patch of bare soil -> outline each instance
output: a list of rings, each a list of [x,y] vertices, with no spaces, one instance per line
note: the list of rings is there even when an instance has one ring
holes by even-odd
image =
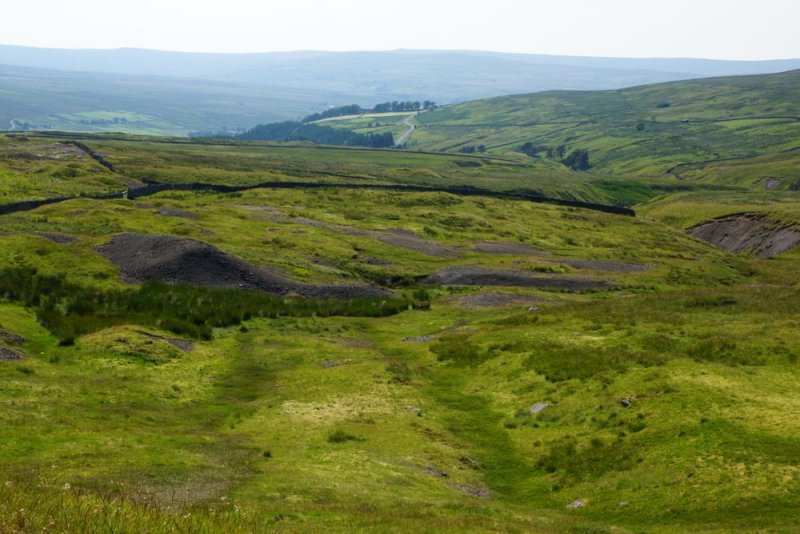
[[[194,344],[188,341],[176,338],[169,338],[156,335],[152,334],[142,331],[136,331],[140,334],[149,339],[156,341],[162,341],[167,343],[175,347],[184,352],[189,352],[194,349]]]
[[[771,177],[764,177],[755,181],[752,186],[764,185],[765,190],[771,190],[779,186],[782,182],[781,178]]]
[[[489,242],[485,243],[474,243],[474,250],[477,252],[489,254],[508,255],[545,255],[549,254],[548,252],[536,249],[524,244],[506,243]]]
[[[0,361],[14,361],[20,360],[24,357],[22,354],[14,350],[2,347],[0,347]]]
[[[415,336],[413,337],[406,337],[402,338],[401,342],[414,343],[424,343],[432,341],[434,339],[433,336]]]
[[[532,305],[547,302],[547,299],[530,295],[519,295],[504,293],[491,292],[487,293],[478,293],[460,297],[456,300],[460,305],[468,307],[498,307],[516,305]]]
[[[654,267],[653,265],[641,264],[635,264],[619,262],[596,260],[560,260],[559,262],[570,266],[577,269],[583,269],[600,271],[618,273],[630,273],[646,271]]]
[[[390,265],[393,263],[390,261],[382,258],[372,257],[368,257],[364,259],[365,264],[376,266],[383,266]]]
[[[25,342],[25,338],[19,335],[6,331],[0,330],[0,338],[6,342],[13,345],[21,345]]]
[[[381,288],[361,285],[313,285],[296,282],[273,270],[260,266],[253,265],[200,241],[163,235],[122,234],[114,237],[111,242],[95,249],[120,268],[122,280],[127,283],[141,283],[149,281],[159,281],[171,284],[181,284],[238,289],[259,290],[279,296],[294,294],[309,298],[329,299],[345,299],[370,296],[385,296],[390,293]]]
[[[774,257],[790,250],[800,244],[800,228],[794,225],[776,222],[761,214],[742,214],[723,217],[702,223],[688,230],[690,234],[729,252],[748,252],[757,257],[762,258]]]
[[[196,219],[197,215],[189,212],[172,208],[166,208],[162,206],[151,206],[150,204],[146,204],[142,202],[135,202],[134,205],[138,208],[148,210],[152,210],[160,215],[167,217],[177,217],[183,219]]]
[[[452,258],[458,256],[461,251],[457,248],[426,239],[410,231],[398,229],[392,229],[383,231],[358,231],[365,232],[367,236],[380,241],[391,246],[417,252],[431,256],[445,258]]]
[[[57,244],[70,244],[76,242],[77,238],[73,236],[64,234],[47,232],[34,232],[33,235],[45,238]]]
[[[449,486],[459,491],[464,494],[469,496],[476,497],[484,499],[488,499],[492,498],[493,494],[489,488],[476,486],[472,486],[459,483],[450,483]]]
[[[156,213],[164,216],[189,219],[197,219],[196,215],[190,212],[178,209],[154,206],[144,203],[137,202],[133,204],[138,208],[143,209],[152,209]]]
[[[535,276],[523,271],[501,270],[470,266],[457,266],[444,269],[423,279],[422,283],[427,285],[450,286],[495,286],[518,287],[533,287],[576,292],[605,289],[612,287],[608,282],[584,278],[557,275]]]

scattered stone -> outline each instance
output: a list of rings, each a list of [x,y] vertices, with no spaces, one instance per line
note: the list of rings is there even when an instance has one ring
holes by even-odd
[[[0,361],[15,361],[23,359],[23,355],[18,352],[4,347],[0,347]]]
[[[633,401],[636,397],[636,395],[631,395],[629,396],[624,398],[620,400],[620,403],[623,407],[628,408],[633,404]]]
[[[239,289],[254,289],[281,296],[296,294],[308,298],[331,299],[348,299],[360,297],[384,297],[392,293],[379,287],[362,285],[315,285],[296,282],[277,269],[253,265],[201,241],[165,235],[121,234],[114,237],[110,242],[95,249],[120,268],[123,283],[141,283],[149,281],[159,281],[171,284],[181,284]]]
[[[580,277],[548,275],[542,276],[535,276],[528,272],[512,270],[492,269],[475,266],[455,266],[446,268],[436,273],[428,276],[421,281],[423,285],[446,286],[496,286],[519,287],[532,287],[577,292],[596,290],[609,289],[613,287],[609,282]]]
[[[541,412],[550,406],[550,404],[546,402],[541,402],[535,404],[530,407],[530,413],[534,415],[535,415]]]
[[[466,455],[459,458],[460,462],[470,468],[476,470],[481,469],[481,463],[476,459],[472,457]]]
[[[769,190],[773,189],[781,184],[782,182],[781,178],[772,177],[764,177],[757,180],[753,183],[753,186],[764,185],[764,190]]]
[[[433,336],[418,336],[416,337],[408,337],[402,338],[403,343],[404,342],[415,343],[420,343],[429,342],[433,340]]]
[[[45,238],[56,244],[69,244],[73,243],[78,240],[76,237],[64,234],[47,232],[34,232],[33,236],[34,235]]]
[[[0,338],[10,344],[16,345],[20,345],[25,342],[25,338],[19,335],[4,331],[0,329]]]
[[[164,216],[180,218],[191,219],[195,219],[198,217],[196,215],[190,212],[178,209],[169,208],[165,207],[158,207],[155,211],[159,214]]]
[[[175,347],[184,352],[188,352],[194,349],[194,344],[188,341],[180,339],[174,338],[168,338],[152,334],[142,331],[136,331],[140,334],[149,339],[157,341],[162,341],[167,343]]]
[[[479,293],[463,296],[458,301],[461,305],[469,307],[498,307],[514,305],[524,305],[545,302],[546,299],[530,295],[520,295],[504,293],[496,293],[490,292],[488,293]]]
[[[617,273],[633,273],[647,271],[655,266],[651,264],[635,264],[619,262],[595,260],[560,260],[559,262],[570,266],[576,269],[583,269]]]
[[[427,466],[422,470],[427,474],[437,477],[442,478],[448,478],[450,474],[437,468],[432,466]]]
[[[375,266],[381,266],[388,265],[392,264],[392,262],[388,260],[380,258],[374,257],[368,257],[364,259],[365,263]]]
[[[321,367],[326,368],[330,368],[340,366],[342,365],[342,362],[337,360],[330,360],[332,361],[327,361],[320,363]]]
[[[492,498],[493,494],[490,489],[485,487],[471,486],[463,484],[457,483],[451,483],[450,486],[466,495],[480,498],[484,499],[488,499]]]
[[[546,255],[548,252],[536,249],[528,245],[515,243],[496,243],[491,242],[487,243],[475,243],[474,248],[476,252],[488,254],[507,255]]]
[[[583,499],[579,499],[569,504],[566,507],[570,509],[574,509],[581,508],[586,506],[586,501]]]

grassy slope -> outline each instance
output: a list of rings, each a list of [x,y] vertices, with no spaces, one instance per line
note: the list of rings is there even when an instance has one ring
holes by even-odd
[[[28,264],[98,289],[120,287],[115,268],[92,249],[122,231],[165,233],[200,239],[255,263],[281,268],[302,281],[329,282],[427,274],[447,266],[465,264],[591,276],[615,282],[621,289],[583,295],[520,289],[501,290],[549,299],[532,307],[473,309],[458,305],[457,298],[477,290],[435,290],[432,311],[410,311],[385,319],[327,318],[248,320],[242,328],[225,328],[187,353],[140,333],[171,334],[134,325],[112,327],[78,339],[74,347],[60,347],[29,310],[0,302],[0,329],[24,336],[25,360],[0,363],[1,468],[8,483],[0,484],[0,531],[63,530],[116,529],[126,531],[353,531],[651,531],[792,528],[800,504],[795,461],[800,440],[797,418],[799,253],[767,261],[727,255],[658,221],[679,210],[682,224],[714,212],[708,205],[742,206],[740,201],[687,192],[685,202],[656,202],[643,220],[580,210],[494,199],[365,191],[252,191],[234,195],[166,193],[137,202],[77,200],[0,218],[0,268]],[[215,147],[93,140],[126,177],[249,183],[331,170],[390,180],[514,180],[536,168],[491,163],[476,171],[452,164],[459,156],[267,146]],[[77,161],[53,159],[23,163],[3,158],[17,181],[48,192],[95,189],[93,163],[78,159],[81,172],[60,182],[47,177]],[[306,222],[301,218],[371,230],[401,228],[464,250],[458,258],[438,258]],[[652,270],[630,274],[580,270],[558,262],[562,258],[652,263]],[[473,242],[525,243],[550,255],[491,255],[471,251]],[[77,243],[60,246],[32,233],[50,231],[79,236]],[[26,146],[34,154],[53,142],[33,138]],[[535,418],[527,409],[538,401],[552,404]],[[338,430],[356,439],[336,443],[328,438]],[[588,505],[576,511],[564,507],[581,497]],[[771,207],[784,193],[763,194]],[[415,343],[401,339],[426,335],[434,339]],[[619,400],[631,396],[634,405],[624,409]]]
[[[110,174],[101,166],[78,154],[69,156],[85,168],[69,183],[86,184],[86,192],[96,192],[88,183],[96,173],[112,181],[101,192],[119,191],[120,175],[136,181],[151,180],[168,183],[197,182],[239,185],[254,184],[272,180],[306,180],[361,181],[442,186],[469,185],[498,191],[517,190],[535,191],[546,196],[610,204],[618,201],[603,188],[592,183],[590,176],[570,171],[562,166],[546,162],[519,161],[509,157],[436,154],[429,154],[390,150],[376,150],[269,143],[224,143],[218,146],[175,139],[106,136],[86,137],[77,136],[92,148],[113,160],[120,174]],[[32,176],[41,183],[18,195],[9,184],[7,195],[9,200],[66,191],[70,187],[53,178],[53,173],[64,172],[54,156],[43,160],[51,166],[40,170],[44,164],[17,163],[14,159],[0,160],[0,172],[6,171],[10,184],[30,181]],[[26,140],[0,138],[0,151],[47,154],[61,147],[55,139],[28,136]]]
[[[681,163],[768,154],[796,147],[800,131],[800,119],[796,112],[800,99],[800,70],[782,74],[679,82],[603,92],[550,92],[498,98],[446,107],[420,116],[418,120],[424,126],[411,138],[410,147],[451,151],[470,144],[483,144],[496,154],[516,150],[524,142],[551,146],[566,145],[568,150],[576,148],[589,149],[596,174],[656,179],[663,178],[668,169]],[[758,176],[751,180],[739,178],[732,180],[724,174],[717,177],[703,176],[701,181],[750,187]],[[791,177],[797,176],[796,158],[787,163],[783,157],[774,172]],[[759,171],[771,176],[769,165],[760,165]],[[690,174],[685,180],[701,178]]]

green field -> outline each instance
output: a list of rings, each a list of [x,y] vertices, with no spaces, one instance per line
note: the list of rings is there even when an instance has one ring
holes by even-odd
[[[640,180],[659,179],[674,165],[738,157],[767,156],[798,147],[800,120],[796,112],[800,99],[800,70],[781,74],[679,82],[604,92],[550,92],[498,98],[445,107],[418,117],[422,127],[413,136],[408,147],[430,150],[456,151],[465,146],[483,144],[492,153],[516,152],[525,141],[540,146],[557,147],[564,144],[568,151],[578,148],[588,150],[595,173],[618,177],[635,177]],[[703,176],[699,181],[752,187],[759,176],[750,181]],[[797,166],[795,157],[791,163],[782,162],[777,170],[797,179]],[[700,178],[690,174],[684,179]]]
[[[792,189],[797,170],[796,123],[770,118],[683,124],[684,118],[789,114],[797,74],[751,80],[693,82],[610,93],[560,93],[473,103],[422,114],[409,146],[446,152],[354,149],[294,144],[200,141],[115,135],[7,135],[0,138],[0,204],[65,196],[70,200],[0,216],[0,532],[732,532],[794,532],[800,504],[798,396],[800,392],[800,247],[769,259],[725,252],[685,232],[713,218],[747,211],[783,228],[800,224],[800,194]],[[112,238],[131,235],[167,236],[203,243],[205,254],[182,256],[176,240],[153,271],[169,282],[194,269],[214,271],[210,246],[227,271],[189,286],[144,283],[103,253]],[[342,188],[253,189],[220,194],[201,187],[123,200],[121,192],[147,183],[251,185],[272,182],[483,187],[485,195]],[[347,284],[384,290],[381,295],[356,299],[322,300],[238,288],[234,265],[313,287]],[[522,155],[515,147],[539,134],[547,142],[589,148],[595,166],[588,172],[575,172],[553,160]],[[634,207],[637,217],[502,197],[510,191],[536,192],[553,198]],[[480,141],[490,149],[484,154],[460,154],[457,147]],[[558,133],[555,124],[521,124],[531,119],[583,125]],[[379,118],[332,120],[361,128]],[[153,252],[142,245],[131,257],[148,259]],[[655,115],[638,134],[634,124]],[[762,177],[780,178],[768,191]],[[708,162],[741,155],[747,159]]]

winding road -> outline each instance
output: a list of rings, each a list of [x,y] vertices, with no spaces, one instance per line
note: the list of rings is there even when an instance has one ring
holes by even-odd
[[[408,127],[408,129],[397,141],[395,145],[397,147],[402,147],[406,143],[407,143],[416,128],[416,126],[413,121],[416,116],[416,114],[408,116],[400,123]]]

